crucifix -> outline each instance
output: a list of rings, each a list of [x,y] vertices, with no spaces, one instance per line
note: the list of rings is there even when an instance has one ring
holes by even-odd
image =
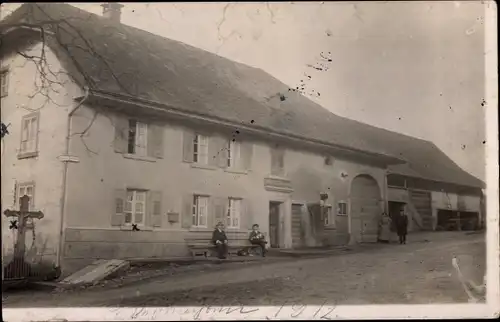
[[[17,229],[17,237],[16,244],[14,250],[14,258],[16,259],[24,257],[25,249],[25,238],[27,219],[40,219],[44,217],[44,214],[40,211],[29,211],[29,196],[25,195],[20,198],[20,206],[19,211],[11,210],[8,209],[4,211],[4,215],[8,217],[14,217],[18,220],[12,220],[10,226],[11,229]]]

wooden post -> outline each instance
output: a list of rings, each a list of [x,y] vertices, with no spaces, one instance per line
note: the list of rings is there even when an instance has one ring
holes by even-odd
[[[457,211],[457,218],[458,216],[457,225],[458,225],[457,230],[459,231],[463,230],[461,228],[460,211]]]

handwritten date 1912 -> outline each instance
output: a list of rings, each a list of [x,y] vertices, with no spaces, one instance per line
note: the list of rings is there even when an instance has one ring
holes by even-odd
[[[280,306],[276,309],[275,313],[270,315],[266,316],[266,319],[271,320],[271,319],[304,318],[308,318],[326,320],[330,320],[336,317],[332,315],[336,308],[336,304],[327,304],[327,301],[324,301],[320,307],[309,307],[305,304],[298,304],[296,303],[290,306],[287,306],[288,302],[285,302]]]

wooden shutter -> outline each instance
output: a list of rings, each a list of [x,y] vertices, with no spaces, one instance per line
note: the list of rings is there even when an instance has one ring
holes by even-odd
[[[181,227],[184,228],[191,228],[192,224],[192,216],[193,198],[194,198],[193,194],[188,194],[184,196],[183,201],[181,216]]]
[[[211,137],[207,137],[208,141],[208,164],[212,166],[218,166],[219,164],[219,153],[221,149],[221,141],[219,137],[213,136],[209,136]]]
[[[35,202],[36,185],[36,183],[34,182],[32,182],[32,196],[30,202],[30,206],[33,207],[29,210],[34,210],[36,209]]]
[[[39,145],[39,138],[40,120],[40,112],[38,112],[36,118],[36,128],[35,144],[35,151],[38,151]]]
[[[14,208],[18,207],[18,193],[19,195],[18,187],[19,189],[18,182],[16,181],[14,181],[14,185],[13,206]]]
[[[148,192],[148,212],[150,219],[151,226],[156,227],[161,227],[162,225],[163,218],[162,209],[162,195],[161,191],[152,191]]]
[[[111,220],[111,225],[114,226],[119,226],[123,225],[124,221],[124,208],[126,200],[126,190],[122,189],[116,189],[114,195],[114,199]]]
[[[217,144],[219,145],[218,162],[219,167],[224,168],[228,167],[227,166],[228,158],[228,153],[229,139],[224,138],[220,137],[221,138],[218,138],[219,143]]]
[[[194,150],[193,148],[195,135],[194,132],[190,131],[189,129],[185,129],[183,133],[183,161],[188,162],[193,162],[193,156]]]
[[[240,152],[241,164],[243,169],[247,170],[251,169],[253,150],[253,143],[246,141],[242,142],[241,141]]]
[[[226,222],[227,206],[228,200],[227,198],[219,197],[214,197],[212,202],[213,206],[212,211],[212,216],[211,225],[207,226],[210,228],[215,227],[215,225],[219,222],[223,222],[226,226]]]
[[[157,158],[163,158],[164,149],[163,144],[164,129],[161,125],[149,124],[148,127],[148,131],[147,135],[148,141],[147,143],[148,155],[149,156]]]
[[[114,124],[115,129],[114,148],[115,152],[120,153],[127,153],[128,149],[128,141],[129,123],[127,118],[123,116],[116,116]]]
[[[242,199],[241,213],[240,216],[241,216],[240,221],[240,229],[243,230],[248,229],[246,230],[251,230],[254,223],[254,215],[252,209],[252,205],[251,200],[246,199]]]

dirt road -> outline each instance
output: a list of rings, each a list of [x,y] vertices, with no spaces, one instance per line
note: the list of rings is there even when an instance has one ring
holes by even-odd
[[[307,260],[303,260],[279,266],[262,267],[260,270],[232,272],[233,276],[219,276],[220,286],[210,285],[176,291],[162,292],[115,301],[108,301],[101,304],[127,306],[171,306],[208,304],[261,305],[277,305],[297,303],[320,304],[326,299],[341,304],[429,304],[467,302],[467,297],[457,280],[451,264],[453,254],[468,259],[475,263],[474,267],[467,267],[468,275],[480,282],[485,272],[485,246],[483,238],[476,236],[460,242],[454,241],[401,245],[395,245],[375,252]],[[248,277],[253,274],[253,279]]]
[[[29,306],[148,306],[216,304],[277,305],[298,301],[313,304],[321,304],[326,298],[338,304],[381,304],[385,303],[420,304],[466,302],[467,298],[454,274],[451,262],[453,256],[458,255],[469,260],[468,267],[464,268],[471,277],[480,282],[485,271],[485,250],[484,235],[466,235],[461,233],[455,237],[426,242],[411,242],[406,245],[386,245],[374,251],[310,259],[305,258],[291,261],[269,263],[247,266],[236,266],[232,269],[190,274],[177,277],[166,277],[128,287],[117,289],[81,292],[70,296],[62,294],[29,301]],[[23,307],[22,301],[11,300],[3,303],[5,307]]]

